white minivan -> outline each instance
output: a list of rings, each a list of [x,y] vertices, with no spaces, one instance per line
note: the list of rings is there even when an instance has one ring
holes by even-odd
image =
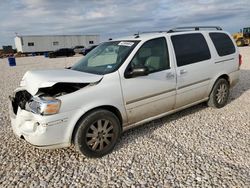
[[[143,33],[102,43],[73,66],[65,69],[43,70],[28,71],[21,81],[20,85],[10,97],[10,112],[11,122],[14,133],[36,147],[43,148],[52,148],[67,147],[74,144],[79,151],[89,157],[100,157],[112,151],[120,136],[123,131],[133,127],[164,116],[202,102],[207,102],[208,106],[220,108],[226,105],[229,97],[229,89],[236,84],[239,79],[239,69],[242,61],[235,43],[228,33],[223,31],[218,27],[187,27],[173,29],[166,32]]]

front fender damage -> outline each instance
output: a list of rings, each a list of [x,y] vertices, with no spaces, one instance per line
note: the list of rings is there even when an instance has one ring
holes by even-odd
[[[78,90],[82,89],[86,87],[91,87],[99,83],[101,80],[98,81],[93,83],[64,83],[66,82],[57,83],[53,85],[50,87],[45,87],[39,88],[37,92],[34,96],[32,95],[24,88],[21,90],[17,90],[14,94],[14,95],[9,97],[11,101],[14,113],[17,114],[18,108],[19,107],[23,110],[25,110],[30,111],[29,104],[32,100],[33,97],[51,97],[55,98],[72,93]]]

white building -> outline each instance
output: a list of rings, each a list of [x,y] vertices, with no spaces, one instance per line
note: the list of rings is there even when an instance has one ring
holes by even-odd
[[[100,40],[100,36],[98,35],[28,35],[24,36],[16,36],[14,40],[15,40],[15,45],[17,49],[18,52],[26,53],[43,52],[53,51],[58,49],[61,48],[71,48],[77,46],[82,46],[87,47],[91,45],[98,44],[99,44]]]

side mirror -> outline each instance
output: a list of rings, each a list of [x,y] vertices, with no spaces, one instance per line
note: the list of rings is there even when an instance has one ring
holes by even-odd
[[[125,73],[125,78],[130,78],[142,76],[145,76],[149,74],[149,71],[147,67],[140,67],[138,68],[132,68],[132,70],[128,71],[128,69]]]

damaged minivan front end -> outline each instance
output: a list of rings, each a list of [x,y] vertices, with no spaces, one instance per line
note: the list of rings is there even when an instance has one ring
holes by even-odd
[[[66,147],[70,145],[69,137],[66,135],[65,131],[70,120],[79,108],[73,110],[61,109],[63,101],[61,97],[65,95],[68,95],[84,88],[92,86],[98,83],[103,77],[99,75],[93,76],[86,73],[81,73],[79,78],[79,72],[61,69],[63,70],[32,71],[26,73],[23,78],[20,85],[9,98],[10,98],[10,105],[9,105],[12,128],[17,136],[24,139],[34,146],[45,148],[51,148]],[[63,78],[62,74],[66,74],[68,76]],[[49,75],[54,76],[51,79]]]

